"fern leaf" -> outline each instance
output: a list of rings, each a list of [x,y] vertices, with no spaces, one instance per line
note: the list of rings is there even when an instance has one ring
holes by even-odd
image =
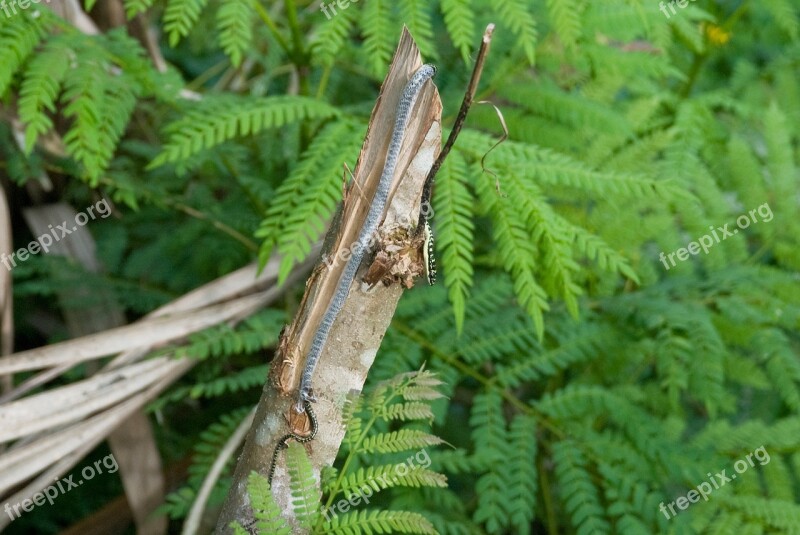
[[[764,135],[768,152],[767,164],[771,177],[774,182],[774,192],[777,211],[784,214],[790,221],[796,221],[798,211],[796,198],[797,194],[797,182],[795,178],[795,165],[791,148],[791,137],[789,128],[786,122],[786,117],[776,104],[772,104],[767,110],[764,121]]]
[[[574,47],[581,33],[580,15],[582,10],[579,2],[575,0],[547,0],[547,6],[550,18],[554,25],[555,30],[563,44],[568,47]]]
[[[197,21],[201,12],[209,0],[169,0],[164,15],[164,30],[167,32],[170,46],[175,47],[182,38],[188,35],[191,29]]]
[[[528,61],[531,65],[535,64],[535,47],[537,42],[538,36],[535,19],[529,10],[528,4],[523,0],[497,0],[495,4],[499,15],[502,22],[508,26],[518,39],[518,43],[522,48]]]
[[[561,343],[558,347],[536,354],[532,354],[511,364],[507,367],[501,367],[496,377],[499,383],[513,388],[518,386],[522,381],[533,381],[549,377],[574,364],[583,363],[602,356],[605,344],[609,342],[607,331],[597,326],[590,325],[575,332],[571,338]]]
[[[376,492],[389,488],[402,486],[407,487],[447,487],[447,479],[444,475],[428,470],[422,466],[401,463],[377,466],[369,466],[366,470],[362,468],[343,479],[340,490],[348,500],[351,496],[360,494],[364,488],[369,487]]]
[[[800,30],[800,21],[798,17],[797,5],[788,0],[764,0],[762,4],[763,8],[768,11],[774,20],[776,25],[787,34],[793,41],[797,40]]]
[[[469,64],[469,54],[474,42],[475,28],[475,21],[474,8],[470,0],[441,0],[440,5],[447,31],[454,45],[459,51],[465,63]]]
[[[720,496],[719,499],[736,511],[740,511],[747,517],[758,519],[763,521],[768,525],[779,530],[796,529],[800,524],[800,505],[792,503],[753,496]]]
[[[434,416],[429,404],[418,402],[407,402],[394,404],[387,406],[380,417],[385,420],[399,420],[403,421],[412,420],[427,420],[432,421]]]
[[[53,123],[47,113],[55,113],[55,104],[67,71],[74,60],[74,52],[68,48],[62,40],[57,37],[48,42],[44,49],[35,56],[28,65],[20,91],[19,114],[22,121],[26,123],[25,136],[25,143],[26,151],[30,152],[35,144],[38,136],[47,132],[53,127]]]
[[[44,35],[44,30],[42,21],[45,17],[16,16],[9,19],[7,14],[0,22],[0,96],[5,94],[14,76],[23,63],[36,47]]]
[[[404,23],[408,28],[418,46],[423,57],[436,57],[436,49],[433,43],[434,34],[430,11],[431,7],[431,3],[423,0],[398,0],[400,15]]]
[[[544,283],[549,287],[551,295],[560,293],[573,317],[578,317],[578,307],[577,298],[583,291],[573,280],[574,275],[579,269],[571,254],[568,237],[558,224],[557,218],[548,204],[543,200],[541,192],[532,184],[521,181],[511,181],[517,191],[521,194],[517,198],[519,209],[527,225],[528,232],[539,244],[542,250],[542,262],[545,274]]]
[[[543,312],[549,308],[545,291],[537,282],[535,271],[536,265],[534,260],[536,253],[522,218],[508,198],[502,198],[497,195],[486,180],[480,180],[476,189],[481,201],[491,214],[494,225],[493,233],[503,267],[510,273],[514,282],[514,291],[520,303],[533,319],[537,335],[541,340],[544,330]]]
[[[401,511],[368,511],[362,510],[335,516],[331,521],[326,522],[323,526],[323,532],[338,535],[346,535],[380,533],[410,533],[428,535],[436,535],[437,533],[432,524],[423,516],[417,513]]]
[[[253,12],[249,2],[240,0],[223,0],[216,15],[219,34],[219,41],[222,48],[231,60],[232,64],[237,67],[241,64],[244,52],[250,47],[253,38],[251,21]]]
[[[787,406],[794,411],[800,411],[800,364],[795,353],[791,350],[791,346],[787,337],[779,329],[768,329],[760,331],[754,338],[753,343],[766,361],[766,372],[778,393]]]
[[[468,292],[473,283],[473,260],[474,224],[472,220],[475,200],[463,181],[467,174],[467,167],[460,153],[452,153],[443,167],[437,179],[436,195],[433,200],[436,211],[436,245],[441,251],[440,255],[445,285],[448,289],[448,296],[452,304],[458,332],[462,331]]]
[[[368,437],[361,443],[360,450],[366,453],[392,453],[404,451],[417,450],[430,446],[442,444],[444,441],[438,437],[418,430],[410,429],[401,429],[388,433],[383,433]]]
[[[325,119],[336,116],[340,113],[332,106],[311,98],[295,96],[278,96],[262,98],[245,98],[209,97],[198,103],[194,103],[190,111],[167,127],[169,138],[162,151],[147,168],[152,169],[165,163],[183,161],[196,154],[216,146],[237,136],[254,135],[267,128],[275,128],[309,119]]]
[[[559,493],[563,500],[565,506],[571,517],[573,525],[578,535],[596,535],[606,533],[611,533],[611,527],[605,519],[605,511],[600,501],[600,497],[589,473],[583,455],[576,445],[570,440],[565,440],[554,445],[553,451],[556,479],[559,484]]]
[[[302,444],[293,441],[289,446],[286,459],[290,480],[291,499],[295,515],[301,526],[310,528],[315,524],[319,516],[319,505],[321,494],[314,475],[311,463]]]
[[[124,6],[127,18],[131,19],[137,15],[146,11],[152,6],[154,0],[124,0]]]
[[[535,514],[538,476],[536,466],[537,449],[536,422],[534,417],[526,415],[519,415],[513,419],[509,428],[507,449],[508,453],[507,476],[508,493],[511,498],[506,504],[515,533],[526,534],[530,533],[530,527]]]
[[[596,261],[598,266],[602,269],[614,273],[621,273],[638,284],[640,283],[639,279],[635,271],[631,267],[627,259],[618,252],[612,248],[601,238],[576,225],[569,225],[565,230],[574,237],[574,243],[577,250],[584,254],[591,260]]]
[[[267,533],[279,535],[287,535],[291,533],[291,530],[281,515],[281,511],[273,498],[269,484],[266,478],[256,472],[251,472],[248,478],[247,489],[254,515],[257,522],[255,525],[259,533]],[[236,522],[237,530],[241,527]]]
[[[337,15],[332,17],[324,24],[320,25],[317,29],[310,46],[312,57],[315,62],[328,67],[332,66],[343,50],[353,29],[358,12],[353,9],[337,10]]]
[[[510,495],[505,480],[506,473],[502,466],[507,448],[507,434],[505,421],[502,412],[502,399],[496,391],[488,391],[475,397],[469,423],[472,428],[472,437],[475,447],[475,456],[485,458],[489,467],[487,472],[481,475],[476,484],[475,489],[479,498],[477,507],[473,515],[474,521],[484,523],[488,532],[498,532],[509,526],[510,515],[509,504]]]
[[[267,261],[274,243],[282,257],[278,279],[281,284],[290,273],[295,264],[303,261],[309,253],[313,244],[323,233],[328,219],[341,199],[343,163],[354,160],[361,145],[363,133],[360,126],[347,120],[330,124],[317,136],[304,154],[301,161],[291,172],[279,189],[256,236],[266,238],[260,254],[263,264]]]
[[[66,117],[73,120],[73,124],[63,138],[68,152],[79,162],[83,164],[85,172],[91,183],[95,184],[112,159],[117,143],[122,135],[135,106],[141,88],[132,77],[123,72],[118,75],[109,72],[110,66],[102,55],[91,57],[92,52],[87,51],[85,57],[80,60],[78,67],[67,71],[65,79],[62,100],[65,104],[63,112]],[[95,47],[103,46],[96,42]]]
[[[385,71],[393,52],[395,35],[393,28],[391,3],[387,0],[371,0],[363,5],[362,14],[360,25],[364,30],[364,44],[363,48],[370,73],[377,75]]]

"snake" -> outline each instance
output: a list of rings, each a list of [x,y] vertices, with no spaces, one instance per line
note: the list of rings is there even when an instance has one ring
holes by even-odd
[[[311,385],[314,372],[334,322],[344,304],[357,271],[368,248],[372,236],[376,231],[388,199],[392,178],[395,172],[401,147],[407,128],[411,111],[424,84],[436,74],[436,67],[430,64],[423,64],[412,76],[405,86],[397,107],[395,122],[384,165],[374,198],[356,242],[336,288],[335,292],[315,334],[307,356],[294,409],[296,413],[306,412],[311,422],[311,434],[304,436],[291,432],[285,435],[278,441],[272,459],[268,479],[271,486],[280,451],[287,448],[290,438],[302,443],[312,441],[317,434],[318,426],[317,418],[310,404],[317,399],[313,396]],[[432,262],[432,235],[426,219],[426,237],[424,251],[428,268],[428,283],[435,279],[435,266]]]
[[[304,401],[304,409],[308,416],[311,422],[311,430],[310,434],[304,436],[291,432],[283,436],[278,442],[272,457],[271,464],[267,479],[270,485],[271,485],[280,451],[288,447],[288,440],[293,439],[300,443],[305,443],[314,439],[317,433],[318,427],[318,422],[315,414],[312,408],[310,401]]]
[[[343,271],[335,292],[315,334],[307,357],[295,406],[296,413],[303,412],[306,401],[315,401],[311,395],[311,385],[313,374],[333,324],[347,297],[348,293],[372,236],[377,228],[389,195],[392,178],[395,172],[401,146],[408,124],[411,110],[425,82],[435,74],[437,68],[430,64],[425,64],[416,71],[407,83],[397,106],[395,122],[384,166],[374,198],[350,258]]]

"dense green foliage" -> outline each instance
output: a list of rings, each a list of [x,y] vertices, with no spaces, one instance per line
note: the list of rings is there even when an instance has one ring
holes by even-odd
[[[133,317],[256,258],[282,254],[281,280],[308,254],[340,200],[343,162],[353,168],[378,88],[405,21],[427,61],[436,62],[447,127],[452,124],[484,25],[498,23],[479,96],[499,106],[511,138],[488,153],[503,132],[492,107],[477,105],[437,181],[432,205],[442,286],[414,289],[404,297],[369,377],[370,386],[425,365],[442,379],[445,397],[431,403],[435,434],[454,446],[431,448],[431,472],[380,493],[381,501],[347,517],[355,534],[374,526],[425,533],[727,534],[800,533],[800,196],[800,7],[791,0],[699,0],[666,15],[650,0],[362,0],[328,19],[316,3],[230,0],[123,0],[128,16],[145,13],[159,29],[169,70],[157,72],[139,43],[120,29],[87,36],[37,7],[0,21],[0,96],[17,111],[25,142],[15,144],[8,119],[0,127],[0,155],[9,179],[21,186],[45,171],[62,178],[62,197],[81,207],[95,187],[113,198],[124,217],[91,226],[108,276],[92,276],[117,294]],[[168,461],[185,456],[200,437],[187,485],[164,508],[180,519],[221,444],[256,399],[265,373],[263,347],[274,346],[280,326],[295,309],[300,284],[284,302],[236,329],[205,331],[183,351],[202,362],[154,406],[163,422],[159,437]],[[348,469],[322,479],[334,487],[313,488],[300,446],[288,450],[298,502],[338,495],[381,469],[374,454],[391,447],[360,434],[364,420],[352,417],[341,458]],[[38,257],[14,270],[20,325],[60,283]],[[762,446],[770,458],[668,520],[659,505],[672,502]],[[427,414],[425,406],[409,404],[382,415],[376,430],[415,449],[418,428],[402,420]],[[672,266],[668,257],[726,224],[739,232]],[[282,525],[264,483],[253,477],[252,488],[264,525]],[[55,130],[63,136],[63,155],[43,140]],[[438,487],[435,473],[447,474],[449,488],[415,488],[414,482]],[[407,511],[392,520],[378,510]],[[318,525],[309,511],[302,521]]]
[[[436,388],[442,384],[428,371],[400,374],[375,386],[370,396],[350,398],[345,406],[346,439],[342,451],[342,470],[328,467],[323,472],[320,490],[304,450],[294,441],[288,448],[287,463],[290,479],[291,501],[297,513],[298,525],[314,533],[348,534],[353,533],[410,533],[433,534],[437,532],[431,522],[418,513],[407,511],[357,508],[360,504],[380,503],[375,494],[390,488],[428,488],[447,487],[446,478],[441,474],[428,470],[431,460],[429,449],[442,443],[442,439],[418,429],[406,428],[391,432],[379,430],[395,420],[410,421],[427,420],[430,425],[434,417],[430,407],[431,402],[442,397]],[[281,516],[281,511],[273,498],[266,478],[254,472],[249,478],[248,491],[255,512],[257,528],[262,533],[290,533],[290,529]],[[246,533],[241,524],[236,523],[236,534]]]

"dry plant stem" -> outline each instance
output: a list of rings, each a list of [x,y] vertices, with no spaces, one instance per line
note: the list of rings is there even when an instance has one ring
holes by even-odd
[[[428,202],[432,195],[432,189],[435,176],[455,143],[464,123],[475,96],[482,73],[486,58],[488,54],[495,25],[491,22],[486,28],[481,43],[468,87],[453,126],[446,142],[442,150],[429,172],[425,182],[422,197],[422,203]],[[424,227],[425,216],[421,213],[416,231],[420,232]]]
[[[13,312],[12,281],[11,274],[8,270],[0,269],[0,358],[13,352]],[[4,189],[0,185],[0,253],[10,254],[13,248],[10,213]],[[4,394],[10,392],[14,386],[11,375],[0,377],[0,393]]]
[[[171,366],[147,389],[120,403],[90,418],[50,432],[33,440],[25,439],[19,447],[0,455],[0,489],[11,489],[25,483],[24,487],[10,497],[3,497],[4,491],[0,490],[0,498],[11,503],[19,503],[51,483],[53,479],[61,476],[81,459],[114,429],[189,370],[197,362],[191,359],[174,359],[165,355],[160,360],[169,361]],[[257,267],[252,265],[196,290],[158,310],[162,314],[175,314],[190,309],[195,310],[209,304],[226,300],[264,288],[270,288],[261,294],[257,303],[249,303],[243,308],[238,306],[234,316],[242,315],[247,316],[273,301],[285,291],[286,285],[279,288],[275,286],[280,258],[276,258],[265,267],[263,276],[256,280]],[[122,354],[105,368],[123,370],[128,363],[138,361],[149,349],[136,349]],[[301,267],[290,275],[287,285],[303,276],[311,263],[306,261]],[[106,354],[104,344],[92,344],[84,337],[84,342],[100,355]],[[0,517],[0,530],[9,522],[6,514]],[[61,353],[59,347],[53,347],[52,353]],[[59,406],[57,401],[50,406]],[[42,474],[31,480],[37,474]]]
[[[307,283],[306,291],[295,319],[285,331],[251,429],[233,476],[232,486],[217,523],[217,533],[231,533],[230,523],[235,520],[246,526],[254,518],[247,492],[247,479],[252,470],[267,476],[276,446],[289,430],[301,436],[308,435],[310,426],[304,413],[295,413],[294,406],[308,349],[340,281],[345,265],[343,260],[327,266],[321,263]],[[343,306],[332,327],[314,375],[314,392],[319,399],[313,408],[318,418],[319,432],[314,440],[306,444],[316,474],[335,459],[344,435],[341,408],[348,394],[360,391],[394,313],[402,288],[396,284],[388,286],[379,285],[367,293],[359,283],[351,284]],[[326,253],[345,251],[357,242],[384,166],[402,90],[409,78],[422,64],[418,50],[405,30],[370,120],[366,138],[341,209],[334,221],[327,242]],[[410,227],[408,221],[416,221],[424,180],[441,146],[440,103],[434,85],[425,83],[410,119],[393,178],[382,228]],[[275,501],[295,534],[307,532],[298,523],[291,500],[285,455],[279,455],[272,486]]]
[[[229,459],[240,446],[252,424],[255,413],[255,406],[239,425],[217,456],[208,473],[205,477],[181,531],[181,535],[193,535],[199,532],[201,521],[206,508],[206,504],[213,489],[224,469]]]

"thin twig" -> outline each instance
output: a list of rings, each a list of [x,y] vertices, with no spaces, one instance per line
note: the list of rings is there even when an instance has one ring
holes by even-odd
[[[491,22],[485,30],[477,56],[476,61],[469,84],[451,132],[441,152],[428,173],[423,189],[422,198],[423,202],[430,200],[434,178],[456,141],[474,99],[489,49],[495,25]],[[418,231],[422,228],[424,217],[421,210]]]

